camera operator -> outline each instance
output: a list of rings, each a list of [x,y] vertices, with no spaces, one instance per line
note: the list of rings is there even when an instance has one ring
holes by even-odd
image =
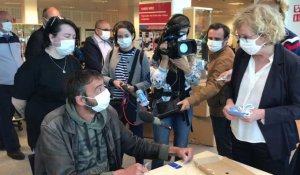
[[[167,118],[160,119],[166,124],[174,128],[174,146],[183,147],[187,147],[192,120],[192,111],[190,110],[183,112],[179,112],[179,107],[175,104],[179,101],[189,96],[191,89],[191,85],[198,85],[200,78],[200,73],[196,67],[196,60],[192,54],[188,54],[188,52],[195,50],[194,40],[186,40],[190,25],[190,21],[185,15],[179,14],[175,14],[168,21],[158,42],[158,44],[151,62],[153,68],[151,72],[151,80],[154,87],[154,92],[153,111],[154,115],[161,114],[166,112],[173,111]],[[153,126],[154,136],[154,141],[158,143],[168,144],[169,140],[170,130],[160,126]],[[163,165],[163,160],[153,160],[152,164],[152,168],[156,168]],[[179,45],[183,43],[182,47]],[[186,51],[183,55],[182,53]]]

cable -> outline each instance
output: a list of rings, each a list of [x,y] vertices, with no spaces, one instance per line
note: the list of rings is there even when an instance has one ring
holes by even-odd
[[[129,97],[127,98],[125,97],[125,93],[122,98],[122,109],[123,115],[125,119],[128,124],[134,126],[138,126],[144,123],[144,122],[139,123],[137,124],[133,123],[130,121],[129,120],[126,114],[125,107],[126,109],[129,102],[133,107],[137,108],[137,106],[130,102]],[[140,107],[146,111],[146,108],[140,105],[139,103],[137,104],[141,106]]]

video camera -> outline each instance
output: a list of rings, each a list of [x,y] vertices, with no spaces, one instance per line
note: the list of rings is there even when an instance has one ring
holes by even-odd
[[[197,44],[195,40],[193,39],[179,40],[177,40],[183,36],[179,34],[178,35],[170,34],[166,36],[166,33],[163,33],[159,39],[157,41],[158,43],[155,55],[156,54],[160,53],[161,54],[168,55],[169,58],[174,59],[178,59],[185,55],[194,54],[197,52]],[[164,42],[167,41],[167,49],[163,49],[159,48],[162,43]]]

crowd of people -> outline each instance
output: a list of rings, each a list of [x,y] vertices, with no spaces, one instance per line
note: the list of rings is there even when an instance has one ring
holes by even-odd
[[[284,16],[288,5],[286,0],[260,0],[235,15],[232,31],[224,23],[213,23],[208,27],[205,38],[208,49],[208,54],[206,86],[191,94],[191,87],[199,85],[201,73],[194,54],[172,56],[169,42],[186,41],[191,27],[189,18],[182,14],[174,14],[168,21],[163,30],[153,57],[149,60],[143,50],[135,47],[134,42],[136,34],[134,25],[128,21],[119,21],[113,27],[105,20],[96,21],[94,34],[86,39],[84,46],[79,50],[80,54],[76,54],[77,27],[72,21],[63,18],[55,6],[43,9],[43,26],[32,34],[27,44],[24,64],[22,59],[19,38],[12,31],[11,17],[7,11],[0,11],[0,149],[5,150],[11,159],[22,160],[26,157],[21,150],[17,134],[12,124],[12,118],[15,112],[25,119],[28,143],[32,151],[33,158],[32,167],[35,174],[101,174],[128,175],[143,174],[148,171],[143,165],[145,159],[152,159],[151,170],[160,167],[172,156],[187,163],[193,159],[193,150],[188,147],[189,135],[192,129],[197,132],[205,132],[198,128],[192,128],[192,107],[207,99],[218,154],[273,174],[298,174],[291,166],[297,167],[294,160],[292,166],[289,162],[292,151],[296,149],[299,137],[295,120],[300,119],[300,60],[299,54],[300,42],[296,35],[284,25]],[[137,111],[150,110],[155,117],[167,113],[169,114],[160,120],[169,127],[153,125],[153,141],[144,140],[144,126]],[[151,107],[144,106],[137,98],[137,91],[142,92],[146,98],[151,91]],[[135,157],[136,163],[126,168],[121,168],[124,153]],[[227,44],[231,33],[235,34],[240,46],[235,53]],[[233,108],[246,106],[250,104],[251,108],[245,116],[230,112]],[[174,130],[174,142],[169,147],[170,129]],[[81,66],[83,56],[85,65]]]

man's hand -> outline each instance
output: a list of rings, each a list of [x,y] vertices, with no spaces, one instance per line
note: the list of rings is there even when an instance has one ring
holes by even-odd
[[[181,109],[180,110],[182,111],[190,109],[190,104],[188,100],[186,99],[183,100],[177,103],[177,105],[181,105]]]
[[[224,108],[223,107],[223,112],[225,116],[228,120],[235,120],[239,118],[238,116],[234,116],[229,114],[228,111],[233,105],[234,107],[234,104],[232,100],[233,99],[228,99],[226,102],[226,104]]]
[[[138,163],[134,164],[124,169],[121,169],[114,172],[113,175],[142,175],[146,172],[148,172],[147,168],[142,165]]]
[[[174,155],[179,157],[184,161],[182,162],[186,163],[190,162],[193,158],[193,152],[192,148],[184,148],[174,147],[170,147],[169,149],[169,153],[170,155]]]
[[[225,82],[229,82],[231,79],[232,73],[232,69],[229,70],[224,72],[220,74],[218,78],[216,79],[224,80]]]

